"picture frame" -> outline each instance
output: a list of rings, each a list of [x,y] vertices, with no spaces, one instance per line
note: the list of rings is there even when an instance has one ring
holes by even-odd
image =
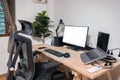
[[[33,2],[42,4],[46,4],[47,2],[47,0],[33,0]]]

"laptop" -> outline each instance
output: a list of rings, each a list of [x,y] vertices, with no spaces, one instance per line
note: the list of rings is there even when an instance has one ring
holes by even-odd
[[[98,35],[97,43],[97,47],[98,47],[105,51],[106,52],[107,52],[109,39],[110,35],[110,34],[102,32],[99,32]]]
[[[99,60],[105,58],[107,56],[105,51],[104,51],[98,47],[97,48],[87,51],[84,53],[80,54],[81,60],[85,63],[83,64],[88,64]]]

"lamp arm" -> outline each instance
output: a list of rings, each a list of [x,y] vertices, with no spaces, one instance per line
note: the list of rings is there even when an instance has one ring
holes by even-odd
[[[57,33],[59,28],[59,24],[56,30],[56,35],[58,38],[58,33]]]

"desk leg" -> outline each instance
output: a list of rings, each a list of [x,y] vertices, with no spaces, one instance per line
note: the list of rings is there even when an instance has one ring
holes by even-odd
[[[83,75],[82,76],[82,80],[89,80],[88,77],[87,77]],[[96,79],[92,79],[93,80],[98,80]],[[91,79],[90,79],[90,80],[91,80]]]
[[[74,74],[73,80],[81,80],[81,74],[76,73],[78,72],[72,71],[73,76]]]
[[[66,66],[62,66],[66,75],[66,79],[69,80],[70,80],[70,76],[68,70]]]
[[[112,80],[112,78],[109,70],[106,74],[106,76],[107,80]]]
[[[88,78],[86,76],[82,75],[82,80],[88,80]]]

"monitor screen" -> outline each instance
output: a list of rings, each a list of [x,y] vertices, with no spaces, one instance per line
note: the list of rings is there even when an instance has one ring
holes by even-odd
[[[71,26],[65,26],[64,34],[63,39],[63,43],[65,43],[75,46],[81,47],[85,47],[86,45],[86,41],[88,33],[88,31],[89,27],[87,26],[75,26],[69,25]]]
[[[98,47],[105,51],[106,53],[107,49],[109,40],[109,34],[108,33],[100,32],[98,33],[97,46]]]

